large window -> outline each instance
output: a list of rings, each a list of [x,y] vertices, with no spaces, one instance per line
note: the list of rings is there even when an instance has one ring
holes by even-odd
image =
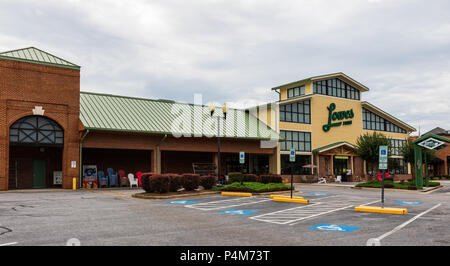
[[[280,107],[280,121],[285,122],[302,123],[309,124],[311,123],[310,112],[310,100],[305,100],[307,101],[298,102],[290,104],[282,105]]]
[[[287,98],[291,98],[299,96],[304,95],[306,94],[305,90],[305,86],[304,85],[299,87],[288,89],[287,92]]]
[[[391,145],[392,143],[391,151],[391,155],[401,155],[401,148],[406,144],[406,140],[392,139],[391,140]]]
[[[280,143],[280,147],[281,151],[288,151],[293,148],[297,151],[304,152],[310,152],[311,150],[311,133],[309,132],[286,131],[285,131],[280,131],[280,135],[285,139]]]
[[[408,174],[408,170],[407,163],[403,160],[405,159],[397,158],[389,158],[388,163],[388,170],[390,174]]]
[[[311,164],[311,156],[307,155],[296,155],[296,159],[293,166],[293,174],[296,175],[311,175],[312,173],[312,169],[310,168],[304,168],[303,166],[310,164]],[[291,167],[290,156],[288,155],[281,155],[281,174],[283,175],[287,175],[291,174]]]
[[[407,134],[406,130],[403,129],[395,125],[381,117],[371,112],[364,108],[363,109],[363,129],[370,130],[382,131],[400,133]]]
[[[10,128],[10,142],[14,144],[21,144],[44,145],[64,145],[64,131],[57,123],[50,119],[42,116],[29,116],[20,119],[13,124]]]
[[[360,91],[347,84],[336,78],[334,79],[319,81],[314,82],[314,93],[343,98],[351,99],[356,100],[360,100]]]

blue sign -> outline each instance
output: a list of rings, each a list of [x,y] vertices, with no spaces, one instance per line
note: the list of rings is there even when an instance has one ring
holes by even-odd
[[[424,203],[422,202],[418,202],[402,201],[395,201],[394,204],[398,204],[413,205],[420,205]]]
[[[197,201],[186,201],[181,200],[177,201],[169,201],[165,203],[173,204],[177,204],[184,205],[197,203]]]
[[[296,157],[296,153],[295,149],[290,149],[290,162],[295,162]]]
[[[259,213],[259,211],[240,210],[232,209],[231,210],[221,211],[218,213],[223,213],[237,215],[247,215],[257,213]]]
[[[311,227],[309,227],[309,229],[326,231],[343,232],[347,233],[352,232],[359,229],[361,227],[353,226],[342,225],[328,224],[321,224]]]
[[[303,195],[310,196],[329,196],[329,194],[317,193],[308,193],[310,194],[305,194]]]

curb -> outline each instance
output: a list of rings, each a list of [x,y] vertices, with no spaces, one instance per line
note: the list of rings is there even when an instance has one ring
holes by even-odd
[[[207,192],[195,193],[195,194],[193,193],[173,195],[162,196],[164,195],[158,196],[149,196],[139,195],[143,193],[133,194],[132,193],[132,197],[142,199],[170,199],[175,198],[188,197],[201,196],[206,195],[219,194],[220,192],[213,191],[209,191]]]
[[[361,212],[379,213],[396,214],[402,214],[402,215],[407,213],[407,209],[398,208],[394,208],[386,207],[385,208],[373,206],[358,206],[354,208],[354,211]]]
[[[271,201],[282,202],[297,203],[308,204],[310,200],[300,199],[292,198],[294,199],[288,198],[275,197],[271,199],[273,200]]]
[[[440,186],[433,187],[421,190],[415,190],[399,189],[385,188],[385,191],[395,192],[414,193],[418,194],[425,193],[444,187],[445,186],[440,185]],[[351,189],[365,190],[372,191],[380,191],[381,189],[382,188],[377,188],[359,187],[351,187]]]

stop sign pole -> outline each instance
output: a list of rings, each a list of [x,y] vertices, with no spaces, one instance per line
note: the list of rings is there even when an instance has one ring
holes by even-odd
[[[379,170],[382,170],[382,177],[381,175],[382,181],[382,192],[381,194],[382,208],[384,208],[384,188],[385,170],[386,170],[389,168],[387,167],[388,163],[388,146],[379,146]]]

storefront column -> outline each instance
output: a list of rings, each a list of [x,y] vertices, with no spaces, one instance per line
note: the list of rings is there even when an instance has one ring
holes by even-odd
[[[215,172],[217,176],[218,172],[218,155],[215,151],[215,153],[213,153],[213,163],[214,163],[216,167]]]
[[[152,172],[160,174],[161,172],[161,151],[159,150],[153,150],[152,153]]]
[[[330,157],[330,163],[331,167],[330,171],[332,176],[334,176],[334,159],[332,154]]]

